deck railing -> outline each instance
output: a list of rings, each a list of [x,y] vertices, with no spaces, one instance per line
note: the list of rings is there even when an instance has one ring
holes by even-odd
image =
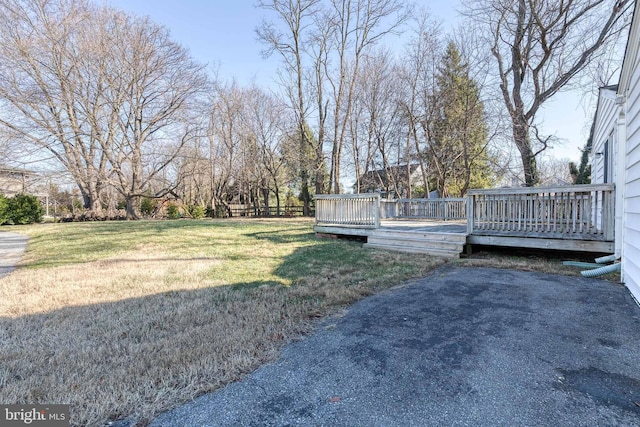
[[[327,225],[346,226],[360,228],[378,228],[380,225],[380,194],[331,195],[315,195],[316,213],[316,225]]]
[[[368,226],[372,227],[382,219],[422,219],[445,220],[458,220],[466,218],[466,198],[428,199],[381,199],[380,194],[338,195],[316,195],[316,223],[321,224]],[[374,218],[374,211],[377,211],[377,218]]]
[[[397,213],[396,217],[409,219],[412,218],[419,219],[450,220],[462,220],[466,218],[466,198],[437,198],[435,199],[397,199]]]
[[[405,199],[391,200],[381,199],[379,194],[333,195],[316,195],[316,225],[358,228],[379,228],[381,219],[423,219],[446,220],[467,219],[468,235],[608,241],[613,241],[615,229],[614,222],[615,188],[611,184],[555,187],[514,188],[483,190],[470,190],[466,199]]]
[[[482,235],[522,236],[541,238],[562,238],[612,241],[614,237],[614,202],[615,193],[614,186],[609,184],[557,187],[515,188],[488,190],[471,190],[468,194],[467,213],[469,234]]]

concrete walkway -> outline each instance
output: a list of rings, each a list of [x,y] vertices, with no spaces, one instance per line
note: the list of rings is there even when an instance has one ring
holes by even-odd
[[[6,275],[12,271],[21,258],[26,249],[28,237],[14,232],[4,232],[0,231],[0,278]]]
[[[151,426],[477,426],[640,426],[640,310],[624,287],[600,280],[493,269],[446,267],[415,283],[368,298],[352,306],[344,316],[325,321],[317,334],[287,346],[278,362],[263,367],[245,379],[157,417]]]

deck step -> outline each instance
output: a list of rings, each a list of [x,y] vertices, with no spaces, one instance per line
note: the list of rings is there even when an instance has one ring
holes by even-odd
[[[379,238],[387,238],[391,239],[395,238],[402,239],[419,239],[437,241],[444,241],[460,243],[464,244],[466,241],[466,234],[462,233],[427,232],[423,231],[397,230],[382,229],[372,230],[369,236]]]
[[[463,250],[466,242],[466,235],[462,233],[432,232],[417,230],[377,229],[370,234],[364,247],[381,249],[413,253],[421,253],[435,256],[450,257],[458,257]]]
[[[365,243],[362,247],[368,248],[388,250],[398,252],[417,253],[440,257],[453,258],[458,258],[461,252],[457,250],[433,249],[425,247],[413,246],[399,245],[376,243]]]
[[[463,242],[458,242],[444,241],[433,239],[404,238],[399,237],[387,238],[376,236],[372,236],[367,239],[367,243],[371,244],[388,245],[402,246],[424,248],[440,250],[451,250],[458,251],[458,253],[462,252],[464,246]]]

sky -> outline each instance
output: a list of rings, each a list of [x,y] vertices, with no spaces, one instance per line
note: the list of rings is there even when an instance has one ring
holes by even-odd
[[[254,82],[261,86],[274,85],[278,63],[276,58],[264,59],[261,53],[263,46],[257,39],[255,29],[268,14],[264,10],[256,8],[254,0],[141,0],[109,0],[105,3],[135,15],[148,16],[154,21],[169,28],[173,39],[189,49],[196,60],[204,63],[223,80],[235,79],[239,84],[248,85]],[[584,101],[581,94],[565,93],[557,95],[542,111],[539,117],[544,134],[553,134],[561,141],[548,153],[554,157],[579,161],[580,150],[585,144],[593,114],[592,105]],[[442,21],[445,31],[458,25],[459,0],[418,0],[417,7],[426,6],[432,15]]]

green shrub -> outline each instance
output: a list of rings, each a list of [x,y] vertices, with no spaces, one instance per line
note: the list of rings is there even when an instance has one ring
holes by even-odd
[[[8,213],[9,221],[15,224],[29,224],[42,221],[43,213],[44,215],[43,209],[37,197],[24,194],[18,194],[8,200]]]
[[[73,213],[82,212],[84,208],[82,201],[78,199],[74,199],[76,200],[73,200],[70,206],[71,212]]]
[[[215,209],[212,209],[210,206],[206,208],[206,217],[217,218],[226,218],[230,215],[226,207],[222,205],[216,205]]]
[[[1,194],[0,195],[0,225],[6,223],[9,219],[8,203],[8,199],[6,198]]]
[[[180,214],[178,206],[174,203],[169,203],[167,206],[166,210],[167,216],[169,219],[178,219],[180,216]]]
[[[154,199],[146,197],[144,197],[141,201],[140,207],[140,211],[142,215],[146,216],[150,216],[153,212],[155,210],[155,206],[156,204]]]
[[[197,205],[190,205],[189,208],[189,212],[193,219],[200,219],[205,217],[206,215],[206,210],[203,206]]]

